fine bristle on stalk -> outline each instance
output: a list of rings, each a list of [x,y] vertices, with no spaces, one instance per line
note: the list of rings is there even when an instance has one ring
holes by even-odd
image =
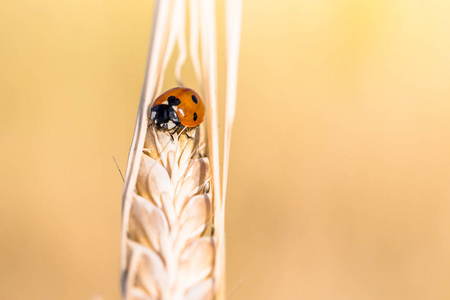
[[[225,157],[222,172],[219,157],[219,142],[217,100],[217,71],[215,13],[214,0],[190,0],[190,57],[206,109],[205,121],[196,127],[179,130],[175,133],[169,133],[152,125],[149,113],[154,99],[160,94],[164,81],[164,74],[176,45],[180,49],[174,72],[177,83],[182,85],[181,70],[187,56],[186,31],[186,0],[156,1],[153,26],[146,73],[133,141],[128,161],[123,198],[122,225],[122,257],[121,262],[123,299],[200,300],[225,299],[225,251],[224,202],[226,179],[222,177],[227,174],[230,132],[234,111],[236,87],[237,59],[240,22],[230,20],[240,16],[240,0],[232,0],[233,4],[227,6],[227,25],[236,37],[226,39],[232,45],[227,48],[228,64],[227,73],[232,73],[227,78],[227,109],[232,108],[226,115]]]

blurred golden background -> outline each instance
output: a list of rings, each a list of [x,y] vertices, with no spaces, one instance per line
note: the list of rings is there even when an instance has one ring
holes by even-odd
[[[232,142],[227,213],[228,288],[231,300],[248,299],[450,299],[450,2],[445,0],[417,1],[395,0],[268,1],[244,0],[237,114]],[[111,156],[116,158],[123,172],[132,137],[145,68],[154,1],[31,1],[4,0],[0,4],[0,135],[1,141],[0,188],[0,299],[92,299],[100,295],[106,300],[119,299],[119,249],[122,182]],[[223,30],[223,16],[217,25]]]

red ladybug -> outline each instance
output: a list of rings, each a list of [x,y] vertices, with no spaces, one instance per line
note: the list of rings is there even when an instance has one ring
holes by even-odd
[[[192,128],[198,126],[203,122],[205,114],[205,109],[203,101],[195,91],[191,89],[183,87],[176,87],[165,92],[158,97],[154,102],[151,109],[151,113],[150,117],[156,128],[164,131],[169,130],[173,133],[177,132],[182,127]]]

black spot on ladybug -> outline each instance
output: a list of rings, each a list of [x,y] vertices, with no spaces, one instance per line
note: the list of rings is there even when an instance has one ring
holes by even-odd
[[[198,117],[196,112],[195,114],[194,112],[193,119],[195,121],[196,121]],[[193,97],[194,97],[194,96],[193,95]]]
[[[192,98],[193,102],[197,104],[198,102],[197,97],[196,99],[195,95],[192,95]]]
[[[174,96],[170,96],[167,100],[168,100],[168,105],[171,106],[176,106],[180,104],[182,102],[179,99]]]

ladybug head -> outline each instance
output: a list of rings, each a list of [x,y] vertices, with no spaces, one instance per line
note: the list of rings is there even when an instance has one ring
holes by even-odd
[[[169,130],[175,128],[178,124],[179,126],[180,122],[176,113],[172,106],[161,104],[163,105],[159,105],[152,107],[151,111],[151,115],[150,117],[152,121],[153,125],[155,125],[157,129],[165,130]]]

